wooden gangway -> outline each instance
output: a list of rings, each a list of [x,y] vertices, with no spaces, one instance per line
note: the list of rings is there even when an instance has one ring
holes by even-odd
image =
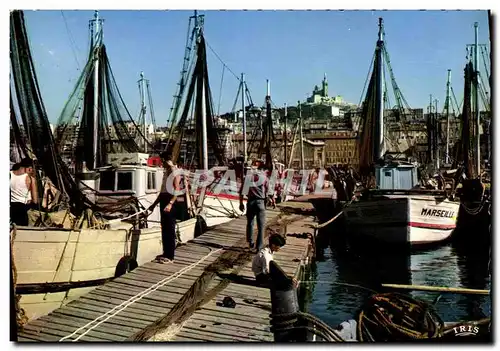
[[[19,342],[56,341],[110,342],[158,340],[170,341],[272,341],[272,335],[269,331],[270,297],[268,289],[252,286],[253,275],[250,269],[252,255],[246,248],[245,227],[247,218],[241,217],[212,229],[177,249],[174,263],[161,264],[154,262],[149,262],[124,275],[97,288],[47,315],[29,322],[18,334]],[[302,236],[288,236],[286,246],[277,253],[275,259],[289,275],[298,274],[300,267],[307,263],[307,258],[311,251],[310,240]],[[313,231],[305,224],[313,219],[296,215],[280,215],[275,209],[266,212],[268,230],[300,234]],[[219,306],[225,296],[231,296],[236,303],[235,309]],[[284,225],[282,220],[295,222]],[[214,298],[203,300],[212,293]]]

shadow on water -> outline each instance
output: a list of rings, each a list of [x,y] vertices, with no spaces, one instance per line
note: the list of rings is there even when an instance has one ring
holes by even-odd
[[[395,284],[458,287],[481,289],[490,289],[489,256],[480,251],[476,254],[451,243],[430,248],[408,251],[371,246],[367,247],[352,247],[337,233],[336,240],[327,240],[323,239],[323,243],[329,241],[328,247],[318,247],[317,252],[323,252],[322,259],[317,261],[308,280],[317,282],[307,285],[311,289],[308,311],[320,318],[330,325],[335,326],[344,321],[356,317],[360,307],[373,292],[366,289],[372,289],[378,292],[388,292],[382,289],[381,284],[386,283]],[[411,295],[416,298],[432,303],[439,297],[435,307],[438,313],[444,321],[453,321],[479,319],[491,315],[491,296],[454,294],[449,293],[400,291]],[[329,231],[330,238],[336,233]]]

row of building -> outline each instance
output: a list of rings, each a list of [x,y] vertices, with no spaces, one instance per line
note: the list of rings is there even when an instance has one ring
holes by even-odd
[[[310,97],[298,106],[287,107],[286,122],[284,109],[272,109],[272,116],[274,136],[272,146],[272,154],[276,161],[284,163],[284,140],[287,139],[287,158],[291,167],[300,167],[301,157],[298,122],[302,124],[304,163],[305,168],[342,164],[358,165],[359,161],[357,146],[362,127],[361,110],[357,105],[345,102],[341,96],[328,97],[328,84],[326,73],[320,87],[315,86]],[[387,152],[403,153],[413,146],[419,158],[424,161],[428,155],[429,144],[427,132],[427,124],[430,114],[421,109],[385,109],[384,114],[386,130]],[[228,158],[244,155],[244,139],[242,127],[242,110],[215,117],[221,143]],[[256,151],[262,137],[263,125],[267,120],[265,108],[248,106],[246,110],[247,142],[247,150]],[[65,128],[66,141],[61,150],[64,158],[70,158],[79,129],[77,125],[70,125]],[[167,127],[154,127],[150,124],[146,129],[146,136],[151,143],[168,138],[169,131]],[[431,114],[437,118],[439,142],[443,149],[446,138],[447,120],[445,114]],[[450,119],[450,146],[459,139],[460,123],[459,119],[454,114]],[[188,163],[193,157],[195,140],[188,140],[183,146],[180,163]],[[125,124],[130,136],[139,140],[141,137],[134,122]],[[107,136],[112,141],[117,138],[113,126],[108,126]],[[188,131],[194,129],[193,123],[186,126],[188,139],[193,139],[195,134]],[[253,153],[250,157],[262,157]],[[143,127],[139,126],[142,135]]]

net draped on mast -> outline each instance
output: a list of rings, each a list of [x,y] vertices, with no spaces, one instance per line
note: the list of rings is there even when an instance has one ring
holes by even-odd
[[[107,165],[107,157],[109,153],[123,152],[132,153],[145,151],[140,145],[144,145],[144,139],[149,150],[154,150],[154,145],[148,142],[141,129],[135,122],[125,104],[118,88],[101,34],[97,38],[90,51],[88,60],[57,122],[56,141],[59,150],[71,149],[76,171],[82,171],[83,161],[88,169],[92,169],[95,161],[96,167]],[[97,135],[95,131],[95,110],[97,106]],[[97,142],[96,153],[94,149],[94,142]],[[98,72],[95,74],[96,60]],[[93,101],[97,95],[98,101]],[[98,91],[95,95],[96,84]],[[94,140],[96,134],[98,140]]]
[[[90,204],[80,191],[77,184],[72,177],[67,166],[58,154],[45,107],[43,103],[37,79],[25,24],[23,11],[12,11],[10,15],[10,66],[11,71],[10,84],[11,125],[16,143],[23,153],[36,159],[37,165],[63,195],[73,213],[79,213]]]

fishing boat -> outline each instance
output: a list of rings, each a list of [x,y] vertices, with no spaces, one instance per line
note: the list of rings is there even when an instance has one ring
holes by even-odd
[[[384,72],[383,60],[389,63],[384,43],[383,21],[380,17],[378,38],[374,61],[374,67],[363,108],[364,123],[359,146],[360,174],[366,174],[375,186],[367,185],[361,193],[344,211],[347,233],[349,237],[360,243],[371,241],[387,244],[405,245],[410,247],[440,242],[449,238],[455,228],[459,204],[448,199],[446,192],[420,189],[417,174],[417,163],[410,159],[404,160],[391,159],[385,152],[384,121],[384,105],[383,96],[385,91],[383,78]]]
[[[107,124],[100,123],[95,111],[107,111],[92,104],[84,104],[82,120],[87,128],[80,128],[82,139],[97,151],[83,153],[84,149],[77,150],[94,168],[87,172],[83,169],[73,176],[58,152],[39,90],[22,11],[12,11],[11,16],[11,124],[20,154],[36,159],[36,180],[44,190],[38,209],[30,211],[34,221],[42,225],[26,227],[14,226],[11,233],[11,242],[13,262],[17,276],[16,293],[21,296],[20,305],[30,319],[44,315],[112,278],[119,276],[150,260],[162,252],[160,219],[159,209],[146,216],[147,205],[158,195],[164,169],[147,165],[147,155],[130,152],[123,154],[107,154],[109,163],[119,162],[118,166],[99,164],[99,158],[106,150],[97,142],[102,140],[102,134]],[[103,34],[99,29],[100,20],[96,11],[94,23],[97,27],[89,60],[75,89],[79,91],[83,83],[85,100],[91,96],[98,97],[93,100],[103,103],[103,87],[98,85],[99,79],[92,81],[91,77],[107,79],[110,86],[111,75],[98,67],[110,68],[101,39]],[[186,219],[177,223],[178,237],[182,243],[193,238],[197,221],[191,210]],[[122,120],[115,115],[114,126],[126,135]],[[124,138],[123,145],[136,150],[130,138]],[[84,194],[82,187],[89,193]]]

